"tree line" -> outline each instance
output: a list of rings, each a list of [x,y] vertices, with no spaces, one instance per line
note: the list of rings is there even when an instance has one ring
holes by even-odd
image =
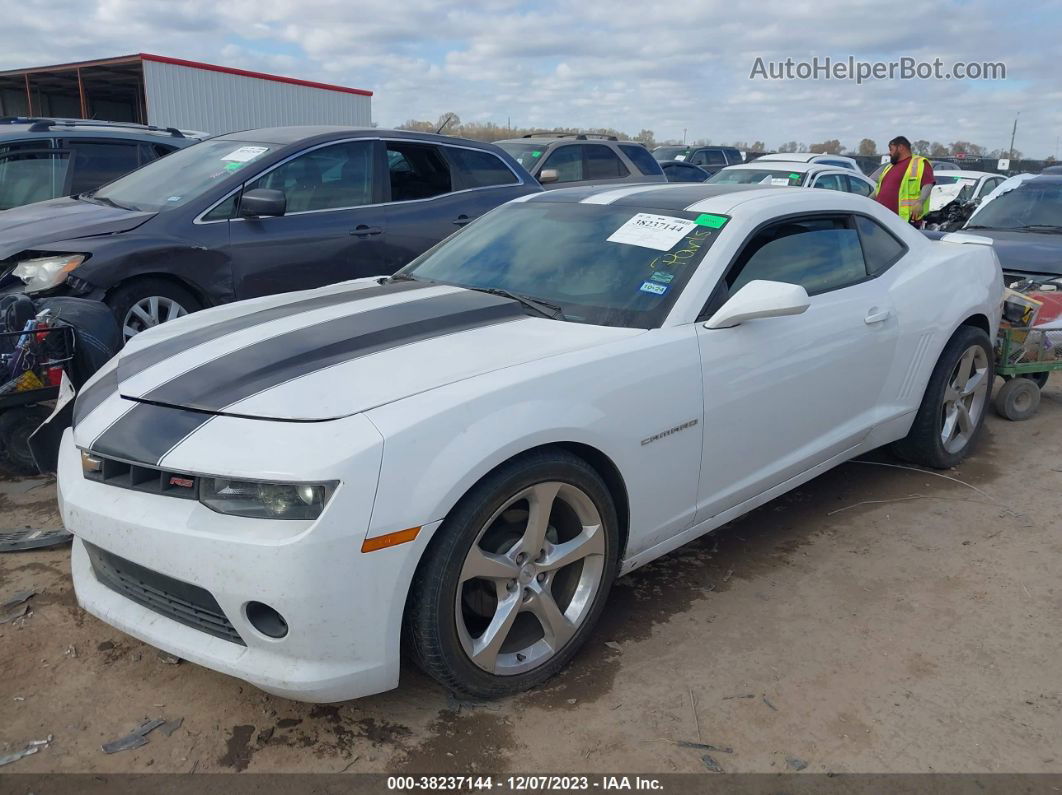
[[[651,148],[660,145],[683,145],[683,141],[672,139],[657,140],[652,130],[642,129],[635,135],[611,128],[594,128],[574,130],[562,127],[534,128],[498,124],[494,122],[462,122],[457,113],[445,113],[435,121],[409,119],[397,129],[424,132],[436,132],[489,142],[518,137],[533,133],[589,133],[614,136],[618,139],[640,142]],[[1023,153],[1018,150],[991,149],[968,141],[959,140],[949,143],[919,139],[911,142],[914,153],[930,157],[1006,158],[1023,159]],[[877,141],[864,137],[854,149],[845,147],[837,138],[810,144],[793,140],[781,143],[776,152],[808,152],[870,156],[880,156]],[[717,145],[732,146],[744,152],[764,153],[769,150],[762,140],[746,141],[718,142]],[[693,146],[713,145],[713,141],[704,137],[689,141],[686,145]],[[1048,163],[1056,160],[1053,156],[1047,158]]]

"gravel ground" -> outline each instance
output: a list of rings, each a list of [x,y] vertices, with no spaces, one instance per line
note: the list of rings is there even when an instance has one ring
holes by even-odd
[[[617,582],[603,623],[571,666],[547,686],[513,699],[488,704],[459,702],[409,666],[397,691],[339,705],[316,706],[290,702],[189,663],[177,664],[79,610],[69,581],[68,548],[0,555],[0,603],[22,589],[35,590],[28,616],[0,625],[0,756],[51,735],[51,745],[4,768],[3,772],[339,771],[444,772],[704,772],[704,750],[680,742],[713,744],[709,757],[726,771],[868,772],[1062,772],[1062,680],[1059,676],[1062,550],[1062,380],[1055,376],[1034,419],[1014,424],[990,416],[979,450],[961,467],[948,473],[980,491],[932,475],[872,464],[847,464]],[[7,526],[57,524],[52,481],[0,481],[0,507]],[[155,730],[141,748],[108,755],[100,747],[152,718],[183,722]]]

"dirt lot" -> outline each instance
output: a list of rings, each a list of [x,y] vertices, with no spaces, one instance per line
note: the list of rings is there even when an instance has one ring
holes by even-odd
[[[1060,631],[1062,555],[1062,379],[1054,378],[1036,419],[1012,424],[991,416],[978,453],[950,475],[980,490],[919,472],[852,462],[618,582],[605,620],[575,663],[548,687],[498,704],[462,703],[409,667],[398,690],[343,705],[311,706],[269,696],[231,678],[185,663],[167,664],[150,648],[86,615],[76,605],[68,574],[68,549],[0,555],[0,602],[21,589],[36,589],[29,617],[0,626],[0,754],[53,734],[52,745],[5,768],[4,772],[131,771],[659,772],[704,771],[703,750],[681,747],[676,741],[704,742],[727,749],[710,754],[726,771],[781,771],[806,762],[808,772],[1062,771],[1062,635]],[[55,523],[53,484],[0,483],[4,525]],[[170,736],[156,730],[143,748],[105,756],[100,746],[153,717],[184,721]]]

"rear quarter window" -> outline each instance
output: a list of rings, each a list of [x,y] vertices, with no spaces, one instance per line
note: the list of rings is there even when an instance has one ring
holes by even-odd
[[[496,155],[484,151],[445,146],[445,151],[454,169],[454,189],[464,189],[516,184],[519,180],[510,168]]]
[[[644,147],[637,145],[625,145],[621,144],[619,148],[633,163],[642,174],[647,175],[661,175],[663,172],[658,162]]]

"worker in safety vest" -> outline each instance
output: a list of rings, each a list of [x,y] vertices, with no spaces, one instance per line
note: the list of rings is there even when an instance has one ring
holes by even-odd
[[[912,154],[910,142],[905,136],[898,136],[889,142],[890,163],[882,170],[878,178],[875,199],[885,207],[916,226],[921,226],[921,221],[929,211],[930,196],[934,183],[932,164],[924,157]]]

